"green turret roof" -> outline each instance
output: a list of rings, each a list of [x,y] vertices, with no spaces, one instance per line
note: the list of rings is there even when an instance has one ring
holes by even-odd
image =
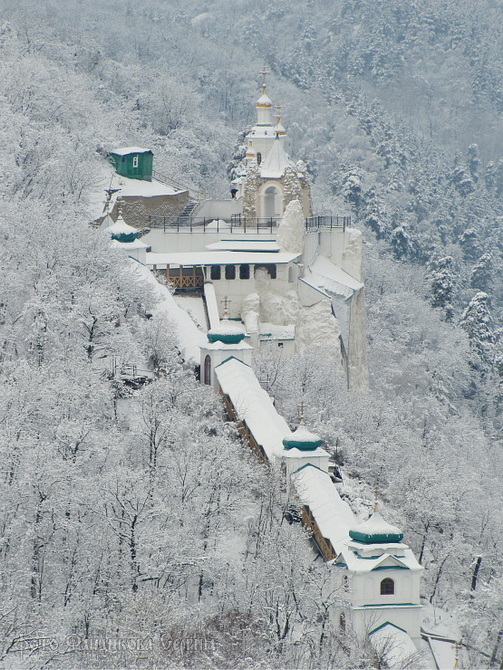
[[[225,344],[236,344],[244,340],[245,334],[241,328],[225,318],[224,320],[220,321],[219,325],[209,330],[207,334],[207,337],[210,343],[213,343],[219,341]]]
[[[313,451],[323,445],[323,440],[317,435],[308,430],[302,422],[293,433],[283,439],[284,448],[288,450],[294,448],[296,448],[302,451]]]
[[[403,533],[396,527],[386,522],[378,510],[375,510],[371,517],[366,521],[356,526],[354,530],[349,531],[350,537],[356,541],[366,544],[399,543],[403,538]]]
[[[140,231],[127,224],[122,217],[120,211],[117,220],[107,230],[110,234],[113,240],[124,243],[131,242],[137,239]]]

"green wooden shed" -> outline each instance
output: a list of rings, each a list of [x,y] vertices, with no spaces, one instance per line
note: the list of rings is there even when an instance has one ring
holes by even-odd
[[[126,147],[114,150],[109,153],[109,159],[114,166],[118,174],[130,178],[151,181],[152,177],[153,163],[153,153],[151,150],[138,147]]]

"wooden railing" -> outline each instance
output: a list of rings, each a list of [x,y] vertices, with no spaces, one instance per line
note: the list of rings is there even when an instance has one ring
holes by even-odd
[[[169,276],[168,281],[176,288],[196,288],[203,287],[204,283],[204,276]]]

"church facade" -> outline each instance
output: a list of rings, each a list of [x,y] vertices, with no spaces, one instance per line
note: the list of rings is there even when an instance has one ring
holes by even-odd
[[[248,220],[279,220],[289,203],[295,200],[300,201],[305,218],[312,216],[310,186],[306,168],[302,161],[295,163],[289,158],[284,148],[286,133],[280,114],[272,115],[272,102],[267,94],[265,82],[262,86],[262,94],[256,102],[257,121],[246,137],[247,144],[245,173],[233,182],[238,191],[238,197],[242,197],[243,201],[242,209],[243,217]]]

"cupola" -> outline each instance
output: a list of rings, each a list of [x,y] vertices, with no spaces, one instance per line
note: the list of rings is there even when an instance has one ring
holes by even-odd
[[[403,540],[403,533],[396,527],[388,523],[382,516],[377,508],[377,503],[374,510],[370,518],[366,521],[349,530],[349,534],[352,539],[356,541],[367,545],[374,544],[399,543]]]
[[[270,109],[272,106],[272,102],[266,92],[266,86],[264,83],[262,86],[262,94],[257,101],[256,106],[258,108],[266,108]]]
[[[295,448],[301,451],[314,451],[323,445],[323,440],[317,435],[309,431],[304,424],[304,420],[301,416],[299,427],[288,436],[283,439],[283,444],[285,449],[288,450]]]
[[[236,344],[242,341],[245,336],[244,331],[225,317],[218,325],[208,331],[207,336],[210,343],[213,343],[218,341],[224,344]]]
[[[122,243],[129,243],[134,241],[138,238],[140,231],[127,224],[124,220],[122,214],[122,209],[120,201],[118,201],[118,216],[116,222],[107,228],[107,232],[111,235],[111,239]]]
[[[270,73],[264,68],[261,73],[262,77],[262,93],[256,103],[257,115],[257,125],[262,126],[272,126],[272,118],[271,114],[272,108],[272,102],[267,94],[266,89],[265,76]]]
[[[282,123],[282,116],[280,112],[281,108],[281,106],[277,106],[276,108],[277,112],[274,116],[275,121],[275,125],[274,130],[277,136],[283,137],[286,135],[286,131]]]

